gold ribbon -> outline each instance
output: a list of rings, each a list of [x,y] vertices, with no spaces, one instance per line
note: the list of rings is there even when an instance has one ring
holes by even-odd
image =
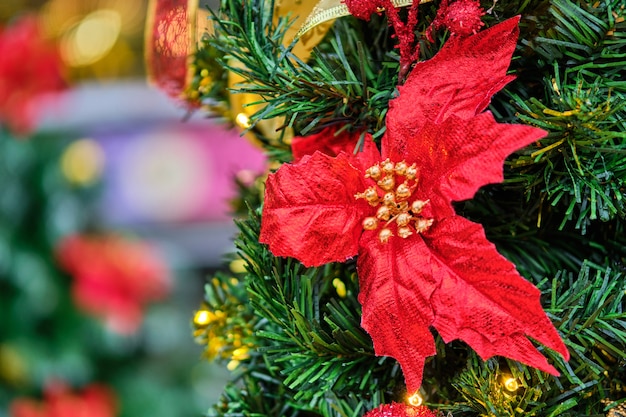
[[[274,4],[274,24],[278,24],[278,18],[287,17],[294,22],[286,31],[283,41],[284,46],[290,45],[299,34],[300,28],[307,16],[311,14],[317,5],[314,0],[276,0]],[[262,108],[262,104],[254,104],[262,101],[262,96],[246,93],[235,93],[230,95],[230,105],[233,119],[241,128],[249,128],[249,118],[257,111]],[[324,37],[332,25],[332,21],[326,21],[325,24],[319,26],[316,30],[299,37],[292,50],[293,54],[303,61],[308,60],[313,49]],[[284,140],[289,140],[293,135],[293,130],[287,127],[285,133],[278,130],[283,127],[285,120],[282,116],[275,119],[261,120],[256,123],[255,127],[268,139],[277,139],[282,135]],[[237,84],[245,82],[243,78],[237,74],[230,72],[228,82],[230,88],[236,88]]]
[[[287,30],[283,41],[283,45],[287,46],[298,36],[298,40],[291,52],[300,59],[306,61],[314,47],[318,45],[332,25],[332,19],[328,19],[323,22],[319,22],[316,26],[320,25],[316,31],[307,33],[304,37],[301,29],[306,23],[309,18],[320,5],[315,0],[276,0],[274,6],[274,23],[277,23],[278,18],[287,16],[291,19],[296,19],[293,23]]]
[[[304,23],[297,33],[297,36],[302,37],[312,29],[320,25],[338,18],[350,15],[348,8],[342,0],[320,0],[314,7]],[[401,7],[405,7],[413,4],[413,0],[392,0],[392,4],[397,8]],[[420,4],[432,1],[433,0],[421,0]]]

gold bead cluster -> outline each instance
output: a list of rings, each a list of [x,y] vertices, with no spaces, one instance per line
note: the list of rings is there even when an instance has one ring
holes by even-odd
[[[419,200],[411,200],[412,195],[418,184],[418,170],[415,164],[409,165],[403,161],[396,163],[386,160],[371,167],[366,170],[365,178],[373,180],[376,184],[369,187],[363,192],[355,195],[356,199],[364,198],[372,207],[378,207],[375,216],[367,217],[363,220],[362,225],[365,230],[380,230],[378,236],[381,243],[387,243],[392,236],[396,235],[402,238],[407,238],[414,233],[424,233],[432,224],[434,219],[428,219],[421,216],[421,212],[429,201]]]

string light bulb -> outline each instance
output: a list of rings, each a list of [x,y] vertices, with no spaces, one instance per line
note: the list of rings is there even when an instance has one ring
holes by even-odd
[[[196,312],[196,313],[193,320],[195,325],[200,326],[205,326],[209,324],[211,320],[210,313],[206,310],[200,310]]]
[[[511,375],[505,374],[502,377],[502,385],[506,391],[510,392],[514,392],[518,390],[520,386],[519,381]]]
[[[251,126],[249,119],[247,115],[243,113],[238,113],[235,119],[235,121],[239,127],[246,129]]]
[[[423,402],[423,398],[420,396],[419,392],[415,392],[414,394],[410,395],[407,399],[407,401],[410,405],[415,406],[421,406]]]

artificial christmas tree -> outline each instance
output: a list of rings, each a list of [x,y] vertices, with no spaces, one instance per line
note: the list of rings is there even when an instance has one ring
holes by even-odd
[[[206,287],[206,301],[194,318],[197,340],[207,344],[207,356],[232,361],[233,378],[209,416],[305,416],[426,415],[443,411],[455,416],[620,416],[626,401],[625,221],[625,119],[626,11],[623,2],[546,0],[481,2],[470,0],[415,2],[354,0],[310,2],[224,0],[210,18],[212,28],[197,45],[184,81],[176,68],[179,89],[173,95],[237,125],[266,150],[273,171],[241,193],[248,202],[236,241],[244,272],[216,275]],[[188,2],[162,1],[161,6],[185,8]]]

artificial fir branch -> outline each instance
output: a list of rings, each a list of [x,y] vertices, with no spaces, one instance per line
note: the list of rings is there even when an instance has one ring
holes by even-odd
[[[558,378],[549,376],[537,370],[513,361],[494,358],[484,362],[469,349],[465,368],[449,380],[460,398],[452,394],[434,396],[447,402],[437,405],[441,408],[450,410],[456,417],[475,415],[506,416],[549,416],[576,417],[601,415],[605,406],[601,400],[605,398],[620,398],[622,387],[626,353],[626,311],[624,307],[626,284],[620,271],[601,268],[588,263],[583,266],[575,277],[572,273],[560,272],[553,279],[541,281],[538,286],[543,290],[547,304],[547,312],[552,315],[564,335],[573,356],[569,363],[563,362],[561,358],[546,351],[563,375]],[[433,362],[448,361],[447,357],[438,355]]]
[[[321,56],[316,61],[315,67],[308,65],[292,54],[290,48],[282,45],[284,32],[290,23],[281,17],[275,25],[265,13],[255,13],[251,11],[273,7],[261,0],[245,3],[243,8],[232,5],[226,8],[230,13],[226,16],[215,17],[216,35],[206,41],[224,54],[220,61],[227,70],[238,74],[244,78],[245,84],[238,87],[236,94],[255,94],[265,106],[252,117],[252,126],[259,120],[285,116],[286,123],[306,132],[319,124],[323,127],[330,119],[336,120],[338,116],[349,119],[351,113],[356,119],[360,113],[359,107],[363,107],[364,87],[361,80],[354,74],[362,74],[361,70],[354,71],[347,63],[344,47],[351,44],[336,37],[334,41],[334,55]]]
[[[360,326],[360,309],[355,296],[357,290],[353,265],[332,264],[318,268],[306,268],[293,259],[273,257],[264,245],[258,243],[260,220],[256,214],[251,214],[249,219],[238,223],[242,233],[235,243],[248,263],[247,287],[250,304],[264,321],[256,330],[257,336],[265,341],[258,351],[280,369],[279,374],[283,376],[283,384],[293,392],[294,400],[307,403],[312,409],[328,400],[327,395],[333,395],[343,399],[358,392],[364,398],[392,398],[401,384],[402,378],[399,368],[392,358],[374,358],[370,338]],[[331,284],[337,280],[341,282],[339,289]]]
[[[603,85],[605,78],[599,78],[589,85],[580,77],[576,80],[560,80],[559,67],[555,65],[555,76],[551,78],[551,88],[545,104],[533,98],[525,102],[516,98],[521,110],[520,119],[548,130],[552,133],[530,150],[528,154],[515,158],[512,166],[535,173],[530,177],[529,188],[534,188],[537,183],[534,179],[539,175],[543,176],[542,187],[539,192],[548,194],[546,202],[553,206],[560,205],[565,208],[560,227],[572,219],[584,235],[590,221],[598,219],[606,221],[618,216],[623,218],[626,214],[626,196],[623,187],[626,177],[626,131],[623,120],[626,110],[624,95]]]

